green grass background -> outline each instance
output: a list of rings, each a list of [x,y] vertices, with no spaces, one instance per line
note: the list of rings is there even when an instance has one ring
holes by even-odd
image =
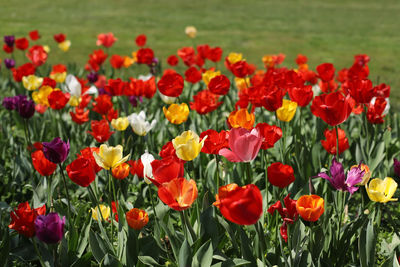
[[[370,68],[370,77],[375,84],[378,79],[392,86],[392,97],[391,104],[398,107],[400,80],[399,76],[400,64],[400,1],[396,0],[348,0],[322,1],[304,0],[294,1],[274,0],[250,0],[246,1],[210,0],[195,1],[181,0],[160,1],[152,0],[135,1],[123,0],[58,0],[54,1],[10,0],[0,0],[0,35],[13,34],[18,37],[25,36],[30,30],[38,29],[42,36],[41,43],[50,45],[52,52],[48,61],[52,63],[76,62],[83,65],[87,61],[89,53],[96,48],[96,35],[102,32],[113,32],[118,40],[109,53],[129,55],[135,48],[134,41],[136,35],[143,33],[148,36],[148,45],[154,49],[158,57],[162,59],[175,52],[180,47],[194,44],[184,33],[184,28],[188,25],[193,25],[199,30],[195,44],[206,43],[224,48],[224,54],[231,52],[242,52],[247,60],[262,67],[261,57],[266,54],[283,53],[287,55],[285,65],[294,66],[294,60],[298,52],[307,55],[311,69],[323,62],[333,62],[337,69],[351,66],[355,54],[365,53],[371,57]],[[51,36],[60,32],[66,33],[72,44],[70,51],[65,54],[58,50]],[[1,51],[0,58],[6,56]]]

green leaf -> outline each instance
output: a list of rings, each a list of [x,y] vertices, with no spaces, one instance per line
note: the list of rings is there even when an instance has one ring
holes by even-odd
[[[85,225],[81,233],[82,233],[80,240],[80,242],[77,250],[77,254],[76,254],[78,258],[83,254],[87,246],[89,237],[90,229],[92,222],[92,217],[90,217],[89,223],[85,224]]]
[[[256,266],[256,260],[252,252],[253,250],[251,243],[245,231],[240,227],[239,228],[238,227],[240,234],[241,249],[243,258],[250,261],[254,267],[255,264]]]
[[[373,225],[373,221],[374,220],[370,219],[366,228],[362,228],[361,231],[359,239],[359,244],[360,263],[362,267],[372,266],[374,265],[375,255],[376,236],[375,235]]]
[[[99,264],[103,259],[106,253],[102,248],[96,236],[96,233],[91,230],[89,234],[89,244],[94,257]]]
[[[234,259],[228,259],[222,262],[217,263],[211,266],[212,267],[234,267],[246,265],[250,263],[252,263],[248,261],[243,259],[236,258]]]
[[[190,247],[189,244],[186,239],[185,239],[180,249],[179,254],[178,261],[179,267],[184,267],[191,266],[192,258],[192,252]]]
[[[149,256],[139,256],[138,259],[143,263],[146,265],[155,266],[164,266],[162,265],[161,265],[151,257]]]
[[[112,255],[108,254],[106,254],[100,266],[109,267],[121,267],[122,265],[116,257]]]
[[[2,239],[3,239],[0,245],[0,266],[6,266],[7,261],[9,256],[9,252],[10,248],[9,243],[10,240],[8,227],[4,229],[4,234],[2,235]]]
[[[213,254],[213,249],[212,245],[211,240],[209,240],[201,246],[194,256],[192,264],[192,267],[207,267],[211,266]]]

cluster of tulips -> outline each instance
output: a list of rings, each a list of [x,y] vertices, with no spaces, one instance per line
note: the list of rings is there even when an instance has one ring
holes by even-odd
[[[309,266],[314,265],[343,266],[349,262],[363,266],[397,263],[395,246],[384,235],[398,236],[390,212],[400,215],[399,208],[386,202],[396,201],[397,180],[400,176],[400,162],[395,158],[400,152],[397,134],[399,121],[389,110],[390,86],[383,83],[374,85],[369,79],[368,55],[356,55],[352,66],[337,71],[332,63],[322,63],[313,70],[307,65],[307,56],[297,55],[294,69],[281,66],[286,55],[264,55],[262,69],[250,63],[239,53],[228,53],[224,59],[222,48],[203,45],[183,47],[162,61],[147,44],[147,37],[142,34],[136,37],[137,50],[128,55],[108,55],[117,39],[112,33],[99,33],[96,45],[100,47],[90,55],[86,65],[80,70],[67,65],[46,63],[51,47],[40,44],[39,31],[29,32],[29,38],[4,37],[4,58],[1,78],[3,133],[12,128],[22,130],[2,140],[5,181],[2,190],[11,192],[0,199],[6,204],[1,210],[1,252],[3,264],[39,263],[43,266],[146,266],[282,266]],[[54,34],[54,40],[63,52],[68,52],[71,45],[65,34]],[[196,28],[187,26],[185,33],[195,41]],[[16,155],[27,164],[17,167],[12,156]],[[392,246],[390,251],[376,249],[376,244]],[[25,58],[17,61],[16,50],[21,50]],[[34,255],[20,249],[33,246]]]

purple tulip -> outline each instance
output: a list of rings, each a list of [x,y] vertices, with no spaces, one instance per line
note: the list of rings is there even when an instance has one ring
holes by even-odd
[[[12,35],[8,36],[4,36],[4,42],[8,45],[6,46],[13,47],[15,41],[15,37]]]
[[[17,105],[15,97],[4,97],[3,100],[2,105],[8,110],[12,110],[16,109]]]
[[[43,147],[43,151],[45,158],[52,162],[56,164],[59,164],[65,161],[69,153],[70,148],[69,139],[66,144],[60,137],[56,137],[50,142],[44,142],[42,143]]]
[[[319,173],[317,177],[320,177],[324,179],[328,180],[335,189],[343,191],[348,191],[351,195],[359,189],[359,187],[354,186],[361,182],[364,175],[364,171],[362,171],[360,167],[350,169],[347,174],[347,180],[346,178],[342,163],[337,162],[335,156],[332,161],[332,164],[330,168],[330,173],[332,177],[329,176],[325,173]]]
[[[15,67],[15,60],[13,59],[6,58],[5,60],[4,58],[4,63],[7,69],[11,69]]]
[[[27,100],[26,95],[25,97],[17,96],[16,95],[17,103],[17,110],[21,117],[28,119],[30,118],[34,115],[35,111],[35,105],[34,101],[31,100]]]
[[[394,160],[394,171],[396,175],[400,177],[400,161],[398,161],[395,157]]]
[[[62,240],[64,234],[65,216],[61,219],[58,214],[53,212],[46,215],[40,215],[36,218],[35,222],[35,226],[36,234],[37,238],[43,242],[48,243],[57,243]]]
[[[90,83],[95,83],[98,79],[98,74],[95,72],[90,72],[87,76],[88,79]]]

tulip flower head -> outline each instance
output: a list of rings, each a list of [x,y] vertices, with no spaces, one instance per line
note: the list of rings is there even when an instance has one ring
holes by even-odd
[[[180,124],[186,121],[189,115],[189,109],[186,103],[181,103],[183,104],[171,104],[168,108],[163,107],[163,111],[165,116],[171,123],[179,125]]]
[[[316,195],[303,195],[297,200],[296,204],[296,208],[299,215],[306,221],[314,222],[317,221],[324,211],[324,199]]]
[[[250,131],[244,128],[232,128],[229,133],[229,146],[230,150],[226,148],[222,148],[219,152],[219,155],[224,156],[228,160],[232,162],[249,162],[253,160],[257,156],[263,142],[263,138],[259,132],[259,130],[255,128]]]
[[[128,116],[128,119],[131,126],[133,130],[136,134],[140,136],[144,136],[151,130],[155,127],[156,123],[157,123],[155,119],[150,123],[146,120],[146,115],[144,111],[142,111],[138,114],[134,113]]]
[[[375,202],[385,203],[391,201],[395,201],[399,200],[396,198],[392,198],[397,188],[398,184],[392,178],[388,177],[387,177],[383,180],[379,178],[372,179],[369,183],[370,184],[365,185],[366,190],[370,199]]]
[[[35,236],[35,225],[34,225],[36,218],[40,215],[44,215],[46,212],[46,208],[44,204],[42,207],[40,207],[32,210],[28,202],[18,204],[18,209],[13,209],[15,210],[10,212],[11,221],[8,227],[15,230],[20,234],[28,238]]]
[[[191,206],[198,196],[198,192],[196,184],[194,180],[189,181],[184,178],[175,178],[168,182],[162,184],[158,189],[158,195],[161,201],[173,209],[179,211],[187,209]]]
[[[197,29],[193,26],[187,26],[185,29],[185,34],[190,38],[195,38],[197,34]]]
[[[93,86],[92,86],[82,94],[82,86],[76,78],[76,77],[70,74],[68,74],[65,80],[65,84],[64,89],[71,95],[69,103],[70,105],[75,107],[79,105],[82,96],[88,94],[94,94],[98,93],[97,87]]]
[[[147,184],[151,184],[151,182],[149,179],[149,178],[153,178],[152,167],[151,163],[155,160],[154,156],[149,153],[147,152],[149,151],[145,151],[145,152],[141,157],[140,159],[143,166],[143,172],[142,176]]]
[[[59,137],[55,137],[51,142],[43,142],[43,152],[45,157],[50,161],[56,164],[59,164],[65,161],[69,153],[70,147],[69,139],[66,143]]]
[[[254,113],[250,113],[245,109],[239,109],[241,110],[236,110],[231,112],[227,120],[230,127],[235,128],[244,128],[250,130],[252,129],[255,121],[255,117]]]
[[[35,76],[36,75],[27,75],[29,76],[24,76],[22,79],[23,85],[27,90],[32,91],[38,89],[41,85],[43,81],[43,78]]]
[[[40,215],[36,218],[35,223],[36,234],[37,238],[43,242],[50,244],[59,243],[57,242],[61,241],[64,235],[65,216],[61,219],[58,213],[52,212],[47,215]]]
[[[330,168],[331,177],[324,173],[319,173],[317,177],[320,177],[324,179],[328,180],[335,189],[343,191],[347,191],[351,194],[357,191],[359,187],[354,186],[363,181],[364,171],[359,167],[350,169],[347,174],[347,178],[345,178],[345,173],[342,164],[336,160],[335,156],[332,161],[332,164]]]
[[[47,159],[46,158],[42,150],[37,150],[31,154],[32,162],[33,165],[36,171],[37,171],[43,176],[49,176],[52,174],[53,174],[57,167],[57,165]]]
[[[130,227],[136,230],[140,230],[141,229],[148,223],[149,219],[149,217],[146,211],[140,209],[134,208],[126,212],[126,219],[129,226]]]
[[[100,148],[98,153],[94,152],[93,153],[94,158],[97,164],[104,169],[109,170],[118,166],[128,160],[130,154],[126,155],[128,156],[123,157],[123,148],[120,144],[115,147],[111,146],[107,146],[106,144],[101,144]]]
[[[112,127],[118,131],[125,131],[129,125],[129,121],[127,117],[119,117],[121,118],[113,119],[111,122]]]
[[[218,195],[216,195],[216,201],[212,204],[219,209],[222,215],[228,220],[234,223],[241,225],[251,225],[256,223],[259,219],[263,212],[263,203],[262,196],[260,191],[256,185],[251,184],[241,187],[236,184],[229,184],[219,188]]]
[[[126,178],[129,175],[130,171],[130,165],[127,163],[123,163],[118,166],[112,169],[112,176],[117,179],[121,180]]]
[[[174,139],[173,139],[172,143],[176,151],[176,153],[177,157],[185,161],[190,161],[196,158],[199,154],[204,144],[205,138],[204,138],[200,142],[200,139],[198,135],[194,132],[190,130],[184,132],[179,136],[178,136]]]
[[[371,172],[369,168],[366,164],[361,163],[358,165],[353,165],[350,169],[350,170],[354,168],[358,168],[364,171],[364,176],[363,174],[362,181],[359,183],[355,185],[361,186],[365,186],[369,181],[371,176]]]
[[[282,102],[282,106],[276,110],[276,114],[278,119],[285,122],[288,122],[292,120],[296,112],[297,107],[298,105],[296,102],[285,99],[283,99]]]
[[[99,207],[92,208],[91,210],[92,214],[92,218],[95,220],[99,221],[101,219],[107,220],[109,218],[111,210],[110,211],[110,207],[106,206],[107,205],[100,204]],[[100,206],[101,214],[100,216],[99,212],[99,208]]]

